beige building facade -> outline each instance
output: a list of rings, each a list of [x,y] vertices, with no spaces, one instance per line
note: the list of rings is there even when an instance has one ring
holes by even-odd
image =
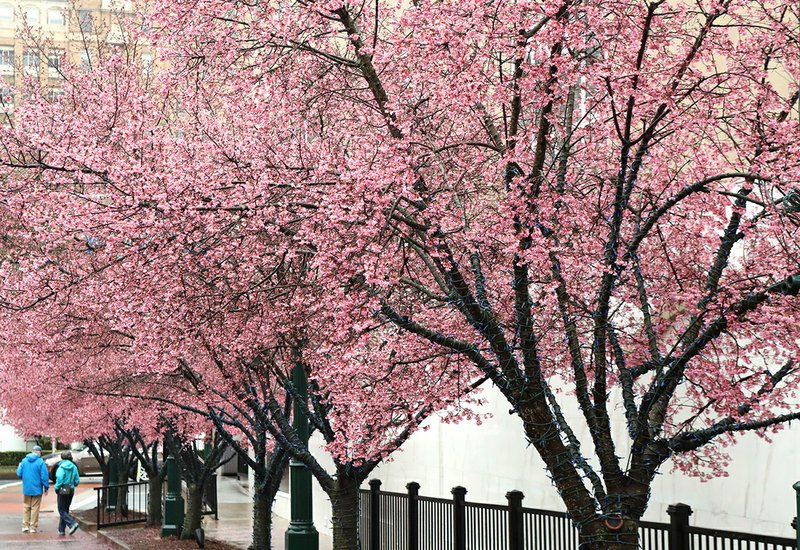
[[[3,82],[0,92],[3,112],[12,115],[15,103],[20,101],[19,95],[11,92],[12,87],[20,88],[26,78],[37,78],[44,86],[49,99],[55,99],[63,93],[61,67],[67,61],[87,70],[101,51],[124,47],[127,34],[122,30],[136,24],[130,0],[115,2],[108,0],[81,0],[73,3],[60,0],[43,0],[4,2],[0,0],[0,76]],[[142,63],[152,63],[152,54],[142,53]]]

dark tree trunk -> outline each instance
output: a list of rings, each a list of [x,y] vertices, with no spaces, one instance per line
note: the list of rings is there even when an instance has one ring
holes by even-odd
[[[201,484],[187,482],[187,494],[186,511],[183,529],[181,534],[181,538],[186,539],[194,539],[196,529],[200,528],[202,515],[202,506],[203,488]]]
[[[253,523],[252,540],[249,550],[271,550],[272,522],[272,509],[275,496],[275,492],[269,490],[269,484],[265,483],[264,474],[256,472],[254,481],[256,490],[254,493],[253,510]],[[262,487],[266,490],[257,490]]]
[[[163,520],[162,500],[163,496],[163,475],[160,473],[157,475],[150,477],[148,482],[149,488],[149,494],[147,527],[161,527]]]
[[[536,449],[545,463],[554,484],[561,495],[571,518],[579,524],[587,524],[596,518],[596,503],[594,498],[584,485],[582,476],[577,467],[571,459],[571,452],[564,444],[555,429],[547,429],[553,426],[551,417],[544,404],[533,400],[527,403],[521,403],[517,406],[519,416],[523,420],[525,433],[528,440]]]
[[[117,498],[116,509],[123,517],[127,517],[129,512],[128,503],[128,486],[124,485],[129,481],[127,473],[127,470],[124,471],[120,469],[117,477],[116,484],[122,485],[116,492]]]
[[[359,506],[359,487],[362,479],[354,475],[345,473],[342,468],[337,468],[337,477],[329,494],[332,508],[333,542],[333,550],[354,550],[360,548],[358,528]]]
[[[603,521],[599,519],[579,527],[580,550],[635,550],[639,548],[638,521],[630,518],[624,518],[621,528],[617,530],[612,528],[614,520]]]

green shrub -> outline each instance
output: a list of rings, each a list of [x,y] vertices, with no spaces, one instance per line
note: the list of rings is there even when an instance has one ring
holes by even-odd
[[[17,466],[20,462],[28,453],[27,451],[4,451],[0,453],[0,466]]]

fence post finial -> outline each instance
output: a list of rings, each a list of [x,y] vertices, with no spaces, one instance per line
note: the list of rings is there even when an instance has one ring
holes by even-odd
[[[524,495],[520,490],[513,490],[506,493],[506,497],[508,501],[509,512],[508,517],[508,526],[509,550],[524,550],[524,538],[522,508],[522,502]]]
[[[693,511],[688,504],[678,503],[667,507],[667,512],[670,516],[669,539],[669,550],[690,550],[689,518]]]
[[[456,486],[451,491],[454,503],[454,515],[453,519],[454,535],[454,550],[466,550],[466,515],[465,496],[468,490],[461,486]]]
[[[380,491],[381,481],[378,479],[372,479],[369,481],[370,491],[370,545],[369,550],[380,550]]]
[[[408,492],[408,550],[418,550],[419,546],[419,507],[418,503],[420,484],[413,481],[406,485]]]

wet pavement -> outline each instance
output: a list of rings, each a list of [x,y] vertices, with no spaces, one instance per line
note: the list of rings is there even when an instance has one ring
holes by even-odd
[[[212,516],[206,516],[203,521],[206,538],[227,542],[244,550],[248,548],[252,538],[252,501],[248,494],[247,489],[238,483],[235,478],[220,476],[218,480],[218,494],[219,520],[214,520]],[[285,534],[288,523],[286,519],[273,515],[273,527],[272,546],[273,550],[285,550],[284,542]],[[320,543],[319,550],[330,550],[332,546],[332,538],[320,533]]]
[[[0,482],[0,550],[43,550],[48,549],[81,550],[110,550],[118,548],[80,528],[74,535],[59,536],[57,532],[58,519],[56,498],[52,490],[43,500],[40,515],[39,531],[34,534],[21,532],[23,502],[21,482],[6,483]],[[206,538],[224,541],[243,549],[249,548],[252,534],[252,504],[246,489],[234,479],[219,477],[218,489],[219,520],[214,520],[212,516],[206,516],[203,521]],[[96,498],[93,488],[99,486],[99,478],[83,480],[76,492],[71,510],[92,509]],[[273,550],[284,550],[284,533],[288,524],[284,518],[273,516]],[[320,550],[330,550],[332,546],[331,538],[320,534]],[[113,537],[112,530],[103,530],[104,535]]]
[[[39,531],[34,534],[21,532],[23,507],[22,487],[20,481],[0,485],[0,549],[17,550],[71,549],[78,550],[110,550],[114,547],[100,541],[94,536],[79,529],[74,535],[59,536],[57,532],[58,520],[56,497],[52,490],[43,499],[40,514]],[[97,486],[93,484],[81,484],[77,489],[73,502],[73,508],[85,502],[90,502],[95,498],[93,488]]]

